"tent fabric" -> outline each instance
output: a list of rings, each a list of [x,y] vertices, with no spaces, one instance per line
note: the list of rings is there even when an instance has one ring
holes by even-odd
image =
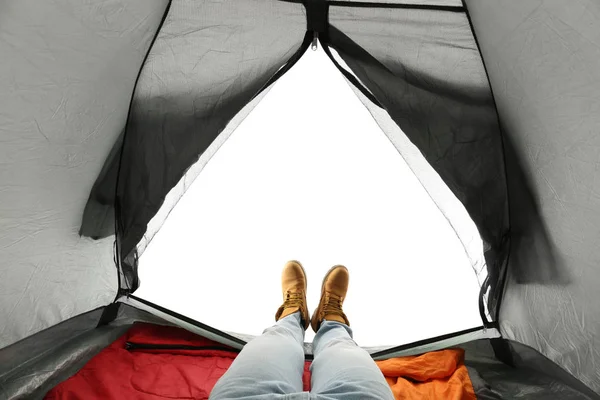
[[[523,178],[509,172],[509,196],[511,200],[511,231],[513,236],[508,279],[499,318],[503,336],[533,347],[560,365],[596,391],[600,391],[600,341],[600,311],[597,298],[600,283],[598,246],[600,218],[597,190],[598,127],[600,123],[600,92],[597,87],[600,77],[600,3],[593,1],[562,2],[558,1],[532,1],[501,3],[481,1],[466,1],[488,70],[505,133],[511,142],[514,154],[528,172]],[[531,188],[531,195],[539,205],[539,216],[531,213],[518,185],[524,179]]]
[[[79,237],[78,232],[82,211],[93,183],[124,124],[137,72],[166,6],[166,0],[114,1],[99,3],[64,0],[57,2],[40,2],[29,0],[8,0],[0,3],[0,73],[3,78],[0,82],[0,164],[0,253],[0,348],[73,316],[110,303],[116,295],[116,276],[113,258],[113,239],[97,240]]]
[[[372,1],[365,2],[369,4],[379,4],[390,5],[388,4],[397,5],[415,5],[438,6],[448,6],[461,7],[462,5],[461,0],[372,0]],[[364,0],[350,0],[346,3],[365,3]]]
[[[560,381],[572,389],[590,398],[599,398],[598,394],[596,394],[587,386],[567,371],[562,367],[554,363],[553,361],[537,352],[535,349],[520,343],[503,339],[508,345],[515,368],[521,368],[536,371],[545,375],[551,379]],[[565,393],[563,397],[567,398],[571,394]]]
[[[106,2],[7,0],[0,4],[0,89],[0,163],[0,272],[0,357],[15,358],[0,366],[3,393],[26,396],[77,369],[130,322],[93,328],[101,308],[137,287],[136,249],[152,238],[148,223],[154,231],[193,177],[231,131],[227,127],[244,110],[311,45],[312,33],[306,31],[307,10],[302,1],[218,0],[111,0]],[[576,382],[600,393],[600,310],[597,306],[600,218],[597,190],[597,128],[600,124],[600,4],[592,0],[533,0],[506,2],[471,0],[330,0],[327,29],[320,31],[319,42],[344,62],[344,75],[400,150],[404,133],[411,142],[406,154],[418,150],[429,165],[419,170],[420,160],[411,166],[444,214],[452,221],[451,191],[473,219],[483,240],[489,280],[482,283],[480,310],[486,326],[499,326],[517,368],[500,365],[496,354],[481,362],[466,361],[477,395],[502,396],[520,398],[583,398]],[[455,229],[468,254],[472,254],[464,229]],[[115,271],[113,221],[117,226],[117,263],[121,270]]]
[[[44,382],[48,380],[48,376],[43,374],[37,367],[26,371],[27,365],[37,364],[34,360],[39,360],[41,354],[49,354],[66,345],[87,332],[94,331],[103,312],[103,308],[99,308],[69,319],[50,328],[44,330],[0,350],[0,398],[10,398],[33,391],[37,387],[43,386]]]
[[[595,393],[579,381],[575,380],[568,381],[564,379],[569,374],[563,370],[562,374],[554,374],[552,370],[559,367],[536,351],[531,349],[528,359],[517,359],[516,354],[524,349],[515,346],[515,361],[513,367],[498,360],[489,340],[478,340],[460,345],[465,351],[465,364],[478,399],[492,400],[501,399],[525,399],[529,400],[558,399],[574,400],[587,399],[600,399],[599,395]],[[513,341],[506,341],[512,347],[516,345]]]
[[[0,399],[40,399],[53,387],[78,371],[94,356],[128,330],[134,322],[144,322],[165,325],[169,323],[150,314],[120,303],[116,319],[109,325],[99,326],[105,307],[96,309],[71,318],[17,342],[0,350]]]

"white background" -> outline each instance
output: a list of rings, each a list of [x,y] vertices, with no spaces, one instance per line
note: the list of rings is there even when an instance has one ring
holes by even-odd
[[[288,259],[297,259],[305,266],[309,280],[308,301],[311,312],[318,303],[322,276],[332,265],[345,264],[352,275],[345,308],[356,340],[362,346],[397,345],[481,325],[477,302],[479,286],[471,265],[458,238],[399,154],[321,49],[310,51],[277,83],[218,151],[177,205],[140,259],[141,288],[135,294],[221,330],[257,335],[274,322],[274,315],[281,302],[280,279],[281,268]],[[305,341],[310,341],[314,335],[309,329]],[[470,223],[475,237],[476,228]]]

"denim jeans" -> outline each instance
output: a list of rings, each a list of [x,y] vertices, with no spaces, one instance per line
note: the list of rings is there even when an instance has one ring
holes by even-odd
[[[394,397],[382,373],[368,353],[353,341],[351,328],[339,322],[323,321],[313,343],[314,360],[311,366],[311,392],[303,392],[302,376],[304,368],[304,353],[303,348],[304,330],[301,325],[299,312],[281,319],[273,326],[265,330],[263,334],[248,343],[240,353],[226,373],[222,376],[213,389],[210,396],[210,400],[235,399],[314,399],[326,400],[379,399],[392,400]]]

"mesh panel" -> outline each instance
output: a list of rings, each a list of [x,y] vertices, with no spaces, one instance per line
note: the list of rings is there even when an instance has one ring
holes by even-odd
[[[496,282],[506,256],[506,236],[508,228],[507,202],[502,143],[496,110],[479,52],[465,14],[461,12],[415,9],[398,9],[331,7],[329,11],[330,28],[326,39],[363,83],[388,112],[391,117],[423,155],[458,199],[462,202],[477,226],[484,242],[486,259],[491,282]],[[443,202],[438,202],[439,207],[444,208]]]
[[[300,49],[305,37],[305,18],[303,5],[283,2],[268,2],[252,0],[199,2],[187,0],[174,0],[169,13],[140,77],[126,130],[118,188],[120,220],[122,225],[121,254],[131,256],[125,264],[136,265],[131,253],[146,231],[146,225],[159,209],[169,191],[223,130],[229,121],[252,99],[275,73]],[[129,287],[136,287],[135,272],[131,272],[132,281],[123,283]]]

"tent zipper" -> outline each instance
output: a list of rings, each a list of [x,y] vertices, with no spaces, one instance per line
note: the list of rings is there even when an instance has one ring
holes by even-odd
[[[307,24],[306,29],[308,34],[312,33],[313,38],[312,39],[311,48],[314,52],[318,49],[319,33],[326,34],[328,25],[328,10],[329,6],[327,0],[305,0],[303,3],[306,9]]]
[[[315,31],[313,33],[313,38],[311,46],[311,48],[314,52],[315,51],[318,49],[318,33],[319,32]]]
[[[143,343],[131,342],[127,341],[125,345],[125,349],[130,351],[141,350],[220,350],[225,351],[236,352],[235,349],[223,346],[197,346],[191,345],[169,344],[155,344]]]

